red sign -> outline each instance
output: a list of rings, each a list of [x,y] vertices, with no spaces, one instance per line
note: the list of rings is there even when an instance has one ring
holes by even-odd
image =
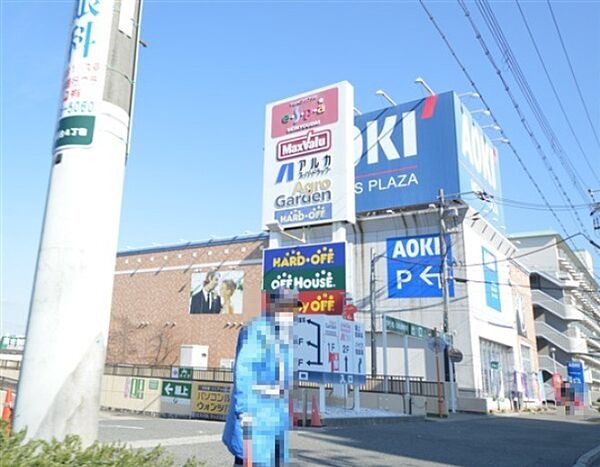
[[[345,291],[341,290],[328,290],[326,291],[304,291],[299,293],[299,300],[304,304],[300,313],[307,314],[317,314],[338,315],[342,315],[345,298]]]
[[[330,88],[319,92],[275,105],[272,110],[272,120],[271,137],[276,138],[284,135],[317,127],[332,124],[338,121],[338,88]]]
[[[352,321],[354,321],[354,316],[355,314],[358,310],[356,306],[352,304],[349,304],[344,307],[343,315],[344,319]]]
[[[554,389],[555,395],[555,401],[559,404],[562,400],[561,394],[562,378],[559,373],[554,373],[552,377],[552,385]]]

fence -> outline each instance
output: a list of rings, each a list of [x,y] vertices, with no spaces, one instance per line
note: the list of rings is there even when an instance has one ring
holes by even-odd
[[[150,366],[119,364],[105,365],[105,375],[143,377],[166,379],[171,379],[171,366]],[[233,383],[233,373],[231,369],[215,368],[194,369],[192,375],[192,381]],[[409,377],[410,394],[417,396],[436,397],[438,389],[437,381],[424,381],[422,377]],[[385,393],[385,379],[383,375],[372,376],[367,375],[365,384],[359,387],[362,392]],[[393,375],[388,375],[388,394],[405,394],[405,377]],[[300,381],[297,386],[305,388],[316,388],[319,384],[305,381]],[[330,383],[325,387],[331,387]]]
[[[163,379],[171,379],[171,366],[159,366],[124,364],[106,364],[104,375],[140,377]],[[211,368],[201,369],[195,368],[192,373],[192,381],[233,383],[233,373],[231,369],[221,368]],[[436,381],[424,381],[422,377],[409,377],[409,384],[410,394],[417,396],[436,397],[438,389]],[[365,384],[359,387],[362,392],[385,393],[385,379],[383,375],[372,376],[367,375]],[[406,394],[405,376],[388,375],[388,394]],[[20,370],[21,361],[11,360],[0,360],[0,369],[13,370]],[[308,388],[317,388],[318,384],[304,381],[300,381],[297,386]]]

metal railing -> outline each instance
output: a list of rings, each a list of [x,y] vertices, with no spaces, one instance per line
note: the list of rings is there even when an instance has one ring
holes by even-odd
[[[171,373],[172,367],[163,365],[159,366],[126,364],[106,364],[104,375],[166,379],[171,379]],[[194,368],[192,374],[191,381],[233,383],[233,370],[225,368],[208,368],[204,369]],[[437,382],[433,381],[426,381],[421,377],[409,377],[409,386],[410,394],[417,396],[436,397],[438,389]],[[385,379],[383,375],[371,376],[367,374],[365,384],[359,387],[362,392],[385,393]],[[398,394],[402,395],[406,393],[405,376],[388,375],[388,394]],[[20,369],[20,361],[0,361],[0,368]],[[297,387],[308,388],[317,388],[319,384],[300,380]],[[331,384],[325,386],[330,388]]]

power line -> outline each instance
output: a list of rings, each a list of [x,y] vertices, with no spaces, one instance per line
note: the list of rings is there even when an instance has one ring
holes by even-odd
[[[524,115],[500,68],[493,57],[486,42],[473,19],[469,9],[464,0],[457,0],[463,11],[485,55],[492,66],[496,74],[502,83],[505,91],[509,97],[515,111],[519,117],[519,119],[534,145],[546,168],[550,174],[555,185],[558,189],[563,198],[569,205],[573,205],[571,200],[560,180],[549,161],[536,136]],[[571,213],[584,232],[587,233],[585,226],[575,209]]]
[[[528,256],[545,250],[566,242],[577,236],[585,236],[583,233],[579,232],[556,241],[555,242],[519,255],[514,255],[503,259],[479,263],[463,264],[457,264],[457,266],[463,268],[496,264],[502,262],[507,262]],[[424,263],[419,261],[396,258],[385,255],[381,255],[391,261],[401,262],[418,265],[429,265],[428,263]]]
[[[572,135],[576,142],[590,170],[590,172],[593,176],[598,184],[600,184],[600,180],[589,160],[588,156],[583,147],[580,140],[575,131],[572,123],[567,113],[557,90],[548,70],[545,62],[542,56],[538,46],[520,3],[519,0],[516,0],[516,3],[526,28],[542,67],[563,115]]]
[[[590,114],[577,78],[569,55],[559,26],[556,18],[551,4],[549,0],[547,0],[547,4],[549,8],[553,22],[555,26],[561,45],[563,51],[569,67],[571,75],[577,89],[580,100],[585,110],[586,116],[598,145],[600,148],[600,140],[597,133],[594,125],[591,119]]]
[[[532,128],[528,123],[516,99],[489,48],[483,36],[478,28],[468,7],[464,0],[457,0],[463,11],[486,57],[494,69],[512,103],[513,106],[523,126],[530,137],[547,170],[550,174],[555,185],[558,189],[564,199],[571,205],[573,204],[571,200],[534,133]],[[541,110],[527,83],[523,82],[524,78],[508,45],[503,44],[506,42],[503,36],[499,38],[494,33],[494,27],[498,27],[495,22],[492,26],[489,26],[490,19],[485,15],[490,13],[482,7],[481,1],[477,1],[477,5],[493,36],[496,42],[507,58],[506,62],[511,72],[515,78],[528,103],[532,109],[540,126],[544,126],[543,120],[540,114]],[[581,229],[585,230],[584,225],[576,211],[571,213],[575,219],[580,225]]]
[[[506,37],[496,17],[487,0],[476,0],[476,4],[483,19],[492,35],[492,37],[503,56],[508,68],[520,89],[542,131],[548,142],[552,150],[571,179],[574,186],[578,191],[583,200],[587,201],[589,195],[584,187],[585,183],[573,164],[566,155],[564,150],[548,119],[545,114]]]
[[[434,17],[425,4],[423,0],[418,1],[427,15],[448,49],[450,53],[458,65],[472,87],[479,95],[481,100],[485,107],[490,113],[490,117],[495,125],[500,127],[500,133],[502,137],[508,140],[507,144],[540,197],[549,208],[553,216],[562,230],[566,237],[569,235],[565,226],[558,214],[551,208],[550,204],[541,189],[539,185],[527,167],[523,159],[508,138],[507,135],[492,111],[479,87],[459,57],[451,44]]]
[[[534,290],[541,290],[542,292],[545,290],[553,290],[562,291],[565,289],[562,287],[547,286],[537,289],[532,288],[529,283],[525,284],[501,283],[503,282],[494,281],[471,279],[456,277],[454,277],[454,281],[461,283],[471,282],[474,283],[489,284],[501,286],[505,286],[517,288],[522,288]],[[598,289],[577,289],[580,291],[585,292],[596,293],[600,292],[600,288]]]
[[[535,210],[546,211],[553,209],[557,211],[569,211],[573,209],[582,210],[588,210],[591,208],[591,204],[581,204],[572,206],[566,205],[561,205],[551,204],[549,207],[543,204],[526,202],[502,197],[487,193],[483,193],[483,197],[478,196],[475,194],[476,197],[484,201],[493,202],[511,207],[518,208]]]

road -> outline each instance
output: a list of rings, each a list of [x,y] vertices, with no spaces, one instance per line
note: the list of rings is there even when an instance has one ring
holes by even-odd
[[[290,436],[294,466],[432,466],[436,465],[513,467],[518,466],[571,466],[580,455],[600,444],[600,417],[589,421],[551,414],[545,415],[493,416],[458,414],[451,419],[410,421],[391,425],[378,425],[296,430]],[[167,419],[115,414],[103,412],[100,424],[100,441],[124,441],[135,447],[152,448],[159,443],[172,452],[180,465],[191,455],[207,462],[208,466],[232,466],[232,458],[220,442],[223,422]]]

